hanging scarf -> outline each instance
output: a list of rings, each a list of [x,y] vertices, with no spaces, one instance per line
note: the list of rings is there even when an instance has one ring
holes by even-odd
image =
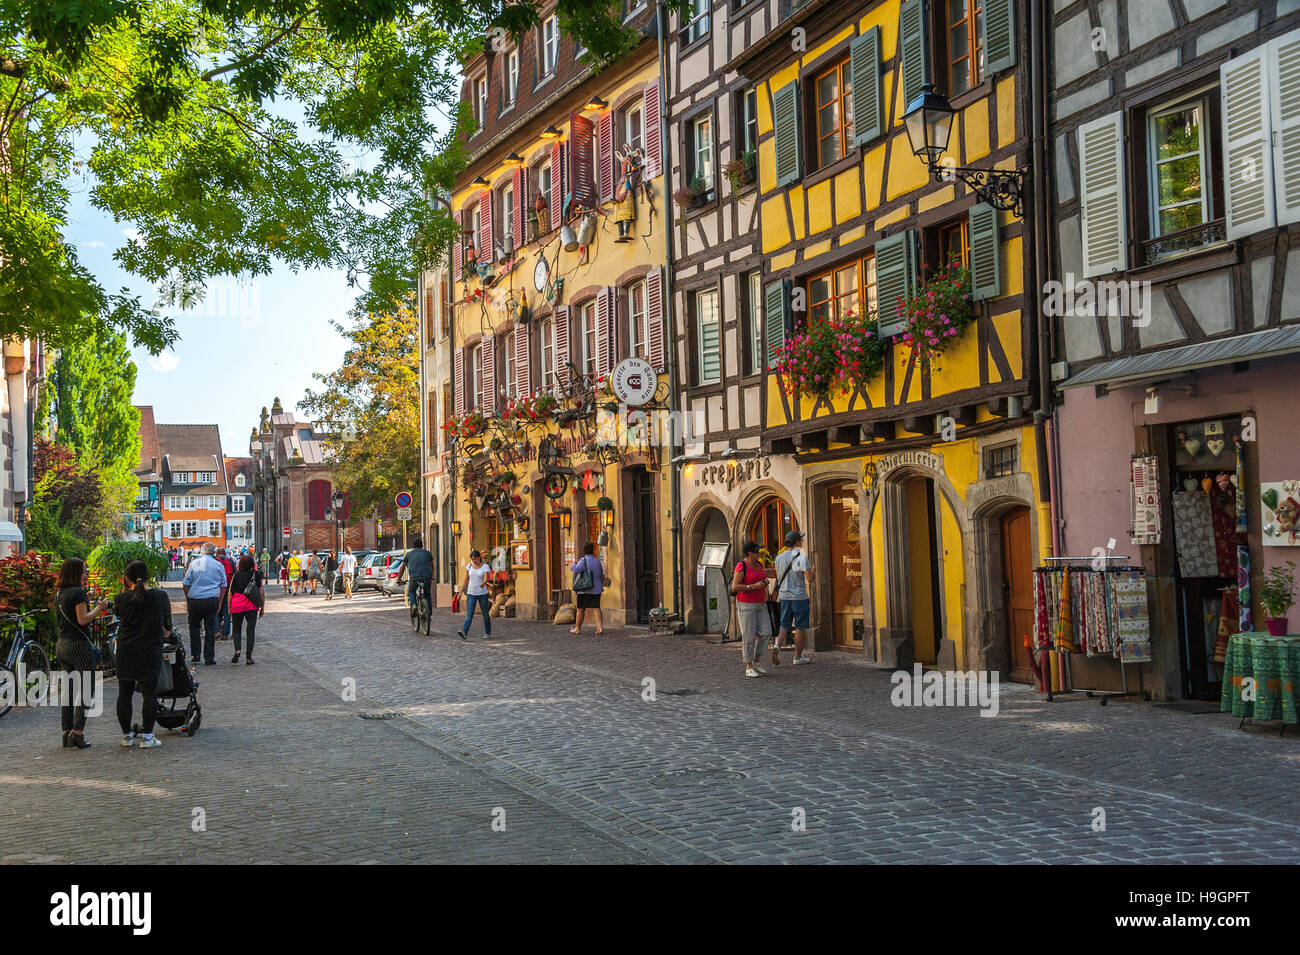
[[[1248,532],[1245,487],[1244,442],[1238,437],[1234,439],[1236,455],[1236,532],[1241,535]]]
[[[1239,632],[1248,633],[1253,631],[1252,596],[1250,580],[1251,560],[1249,549],[1245,546],[1238,546],[1237,550],[1238,558],[1238,570],[1237,579],[1239,607]]]

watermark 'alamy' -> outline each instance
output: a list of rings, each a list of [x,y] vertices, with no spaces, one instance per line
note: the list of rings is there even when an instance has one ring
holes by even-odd
[[[921,664],[916,663],[911,674],[904,671],[895,671],[891,677],[892,688],[890,696],[891,703],[896,707],[924,706],[928,707],[949,706],[979,706],[981,717],[997,716],[999,709],[999,673],[995,671],[951,671],[944,673],[937,671],[923,672]]]
[[[83,671],[77,672],[58,671],[48,674],[42,670],[27,671],[25,663],[19,663],[12,679],[0,680],[0,706],[33,707],[56,707],[66,700],[80,701],[84,706],[87,717],[99,717],[103,712],[103,673]]]
[[[50,925],[58,927],[94,926],[129,926],[136,936],[150,935],[152,898],[150,892],[82,892],[75,883],[68,892],[56,892],[51,897]]]
[[[1072,273],[1066,272],[1063,281],[1050,280],[1044,284],[1044,313],[1050,316],[1094,317],[1103,316],[1130,318],[1134,327],[1145,327],[1151,323],[1150,305],[1152,296],[1152,283],[1139,281],[1080,280]]]

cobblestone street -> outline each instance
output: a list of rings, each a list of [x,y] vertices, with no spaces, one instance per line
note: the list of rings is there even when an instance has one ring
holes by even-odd
[[[742,679],[738,647],[632,629],[573,637],[566,628],[512,620],[494,620],[493,641],[455,639],[456,618],[439,611],[431,638],[411,634],[400,601],[369,594],[348,601],[282,596],[271,586],[254,667],[230,666],[231,644],[219,643],[218,666],[200,668],[203,726],[194,738],[164,733],[160,750],[122,752],[112,711],[116,689],[111,680],[104,713],[86,729],[95,747],[82,753],[60,750],[57,709],[17,710],[0,721],[0,796],[13,810],[0,819],[3,861],[268,862],[444,861],[449,862],[1297,862],[1300,834],[1292,800],[1300,774],[1300,739],[1279,736],[1277,724],[1240,730],[1228,714],[1179,712],[1154,704],[1066,699],[1049,704],[1023,686],[1004,687],[998,716],[982,719],[975,708],[895,708],[889,701],[889,672],[843,655],[820,654],[812,667],[769,666],[767,679]],[[190,827],[197,807],[206,815],[206,832]],[[646,677],[654,680],[656,699],[643,699]],[[1092,828],[1097,808],[1105,812],[1104,832]],[[356,701],[344,700],[347,681],[355,681]]]

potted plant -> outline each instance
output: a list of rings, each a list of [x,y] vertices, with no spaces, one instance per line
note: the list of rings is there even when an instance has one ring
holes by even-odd
[[[790,335],[778,355],[778,371],[785,394],[827,399],[839,392],[851,392],[856,385],[872,380],[883,369],[889,353],[889,342],[879,335],[874,314],[850,307],[843,316],[813,314],[805,327]]]
[[[744,185],[753,181],[754,177],[754,167],[753,163],[754,153],[750,150],[743,154],[740,158],[729,161],[722,169],[730,184],[733,193],[739,193]]]
[[[681,210],[686,210],[694,206],[697,194],[689,185],[678,189],[674,191],[672,197],[674,202]]]
[[[897,308],[907,321],[907,329],[899,338],[916,356],[928,360],[932,373],[936,368],[936,361],[943,351],[960,336],[977,316],[971,293],[971,277],[969,269],[954,261],[921,283],[915,295],[899,302]],[[902,361],[906,363],[910,359],[903,349]],[[887,308],[886,303],[881,303],[881,308]]]
[[[1269,615],[1268,630],[1271,636],[1286,636],[1288,627],[1288,620],[1286,615],[1294,602],[1296,563],[1288,560],[1285,565],[1274,566],[1267,573],[1259,590],[1260,604]]]

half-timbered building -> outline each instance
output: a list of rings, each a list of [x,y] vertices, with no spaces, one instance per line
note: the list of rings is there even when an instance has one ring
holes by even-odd
[[[479,122],[469,140],[470,162],[453,187],[452,210],[463,229],[452,255],[453,347],[453,413],[445,423],[455,439],[450,476],[459,497],[452,529],[459,580],[471,549],[479,549],[493,566],[492,584],[521,617],[548,619],[571,595],[571,566],[590,542],[607,569],[602,608],[610,626],[646,621],[651,611],[676,599],[665,516],[670,507],[668,448],[623,417],[635,414],[613,393],[612,372],[630,357],[644,361],[654,375],[635,375],[635,388],[645,388],[666,369],[663,136],[658,37],[654,4],[629,4],[627,22],[641,37],[631,54],[595,73],[572,39],[559,32],[554,13],[543,13],[541,28],[522,37],[495,37],[464,65],[463,95]],[[651,397],[659,405],[667,400],[667,378]]]
[[[757,109],[757,219],[763,305],[762,452],[773,461],[794,461],[798,475],[786,485],[794,516],[804,526],[817,578],[812,598],[816,648],[847,648],[883,662],[984,668],[1029,677],[1020,635],[1033,622],[1027,572],[1046,542],[1047,524],[1033,414],[1036,407],[1035,299],[1025,297],[1031,255],[1023,219],[992,207],[956,176],[940,182],[913,153],[902,117],[927,83],[949,97],[955,116],[945,161],[956,165],[1023,170],[1029,159],[1029,108],[1026,82],[1028,4],[1008,0],[857,3],[769,0],[731,17],[767,23],[725,67],[753,83]],[[788,342],[826,322],[864,316],[885,351],[880,369],[821,395],[780,373]],[[974,310],[970,322],[935,361],[904,342],[909,325],[899,305],[922,294],[949,261],[970,268]]]
[[[1062,553],[1086,555],[1117,540],[1115,551],[1147,571],[1152,646],[1146,686],[1161,696],[1219,698],[1225,636],[1240,629],[1265,629],[1257,589],[1263,571],[1295,556],[1300,545],[1300,460],[1293,431],[1300,346],[1300,259],[1288,252],[1300,230],[1300,9],[1295,0],[1150,0],[1104,3],[1054,3],[1053,140],[1055,193],[1050,223],[1060,241],[1053,260],[1061,286],[1054,331],[1059,469],[1058,516]],[[1119,685],[1115,663],[1079,658],[1081,685]]]

